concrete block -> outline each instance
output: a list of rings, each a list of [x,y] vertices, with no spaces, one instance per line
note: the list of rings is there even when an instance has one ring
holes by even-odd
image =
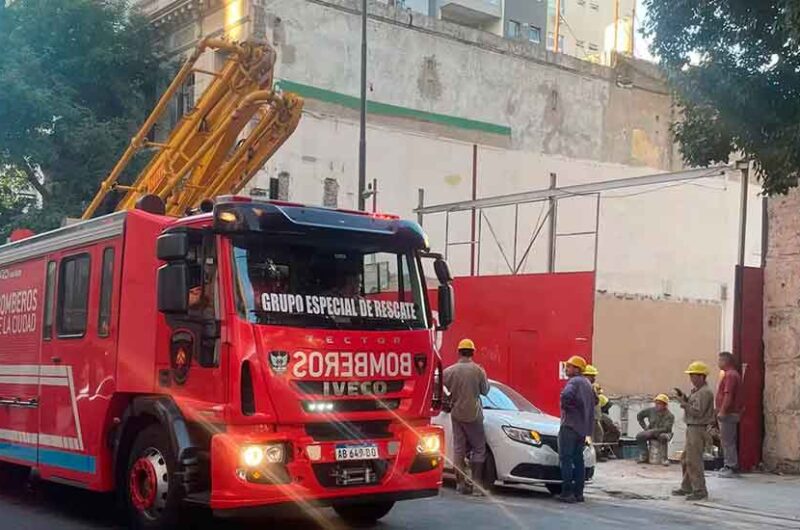
[[[768,219],[770,233],[768,241],[768,256],[793,255],[800,254],[800,215],[797,214],[800,209],[800,192],[795,188],[785,196],[771,197],[768,202]]]
[[[766,313],[764,334],[765,348],[765,362],[766,366],[788,362],[800,363],[800,311],[774,310],[767,309]]]
[[[768,469],[795,472],[800,472],[800,432],[800,414],[767,414],[765,420],[764,462]]]
[[[767,367],[765,376],[764,403],[765,412],[775,415],[800,413],[800,365],[789,363],[785,363],[777,366]]]
[[[765,272],[764,303],[766,308],[800,308],[800,254],[789,256],[768,257]]]

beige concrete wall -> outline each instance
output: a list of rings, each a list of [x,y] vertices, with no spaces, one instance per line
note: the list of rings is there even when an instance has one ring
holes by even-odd
[[[612,396],[655,395],[662,392],[673,394],[673,388],[678,387],[686,391],[690,388],[688,377],[683,372],[690,361],[701,360],[714,367],[719,350],[722,314],[719,304],[625,298],[599,293],[596,299],[594,341],[594,363],[601,373],[599,380],[607,394]],[[715,390],[717,380],[715,369],[709,381]]]
[[[768,215],[769,234],[765,275],[764,298],[765,383],[764,404],[765,437],[763,449],[764,463],[771,469],[800,472],[800,214],[800,193],[796,189],[785,197],[771,198],[769,202]]]

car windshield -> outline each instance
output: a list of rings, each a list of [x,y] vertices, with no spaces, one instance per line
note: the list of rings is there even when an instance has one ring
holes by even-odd
[[[416,256],[412,253],[378,251],[373,248],[361,249],[352,242],[337,241],[330,245],[277,242],[264,237],[241,236],[233,238],[232,250],[239,312],[254,324],[342,329],[396,330],[401,329],[424,329],[427,323],[425,296]]]
[[[487,396],[481,396],[482,405],[484,409],[492,410],[515,411],[541,413],[541,411],[520,394],[511,388],[501,383],[491,382],[489,392]]]

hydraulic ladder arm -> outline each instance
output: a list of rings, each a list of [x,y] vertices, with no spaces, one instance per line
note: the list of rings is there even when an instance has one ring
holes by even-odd
[[[189,209],[197,207],[203,199],[237,192],[243,187],[295,130],[300,119],[303,99],[293,93],[278,93],[272,88],[276,53],[268,44],[232,43],[220,39],[208,38],[201,41],[183,65],[158,102],[83,214],[82,219],[90,219],[113,191],[126,192],[115,208],[119,211],[133,209],[138,199],[146,195],[156,195],[165,202],[167,215],[181,216]],[[211,76],[211,81],[194,107],[182,117],[163,144],[151,142],[146,138],[166,110],[170,101],[192,73]],[[130,186],[117,182],[135,154],[145,148],[154,148],[159,150]],[[194,67],[205,50],[215,50],[229,54],[226,62],[219,71],[202,70]]]

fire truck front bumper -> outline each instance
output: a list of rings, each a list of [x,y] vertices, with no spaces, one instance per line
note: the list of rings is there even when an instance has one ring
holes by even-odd
[[[211,507],[217,515],[241,515],[256,511],[290,506],[307,512],[319,506],[357,502],[397,501],[438,495],[442,482],[444,438],[442,429],[436,425],[394,431],[392,438],[354,441],[319,441],[307,436],[304,430],[272,433],[252,432],[231,432],[214,435],[211,446]]]

